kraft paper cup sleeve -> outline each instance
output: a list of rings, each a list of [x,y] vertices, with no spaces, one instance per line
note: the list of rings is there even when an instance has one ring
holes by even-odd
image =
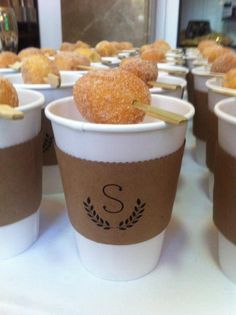
[[[41,155],[42,133],[32,139],[23,143],[9,147],[4,149],[0,149],[1,172],[0,185],[0,226],[11,224],[29,216],[38,210],[42,196],[42,153]]]
[[[141,162],[117,163],[109,163],[89,161],[73,157],[65,153],[58,148],[56,149],[59,162],[70,220],[75,229],[81,234],[87,238],[100,243],[122,245],[132,244],[142,242],[152,238],[161,233],[169,223],[176,192],[177,184],[184,147],[184,145],[175,152],[167,156],[158,159]],[[94,182],[94,174],[96,174],[96,179]]]

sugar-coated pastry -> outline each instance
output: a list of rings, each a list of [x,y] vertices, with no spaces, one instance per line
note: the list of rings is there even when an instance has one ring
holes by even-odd
[[[13,85],[10,81],[3,77],[0,77],[0,104],[12,106],[10,107],[17,107],[19,104],[18,96],[16,90]]]
[[[224,75],[224,87],[230,88],[232,89],[236,89],[236,68],[234,68],[232,69]]]
[[[231,52],[224,54],[216,59],[212,64],[211,69],[212,72],[223,73],[225,73],[234,68],[236,68],[236,54],[232,52]]]
[[[56,55],[57,53],[55,49],[51,48],[41,48],[41,52],[48,57],[52,57]]]
[[[90,45],[87,43],[80,40],[78,40],[74,45],[74,49],[81,48],[90,48]]]
[[[33,84],[40,84],[47,83],[47,79],[49,74],[53,74],[59,77],[60,77],[60,74],[58,69],[54,62],[47,58],[46,56],[42,55],[33,55],[24,60],[21,68],[22,76],[24,83]]]
[[[152,48],[152,47],[145,50],[141,53],[141,57],[143,60],[147,60],[158,63],[159,62],[165,59],[165,53],[162,49]]]
[[[162,49],[163,51],[168,52],[171,48],[171,47],[165,40],[159,39],[152,43],[152,46],[156,48]]]
[[[142,58],[136,57],[130,57],[132,58],[127,58],[122,61],[120,65],[120,69],[123,70],[130,72],[136,75],[137,76],[147,84],[148,84],[149,81],[156,81],[158,74],[157,64],[153,62],[145,60],[140,59]]]
[[[79,111],[84,118],[91,122],[106,124],[128,124],[137,123],[143,120],[145,113],[141,110],[135,109],[132,102],[137,101],[147,104],[150,104],[150,93],[146,84],[136,76],[131,73],[117,69],[109,69],[107,70],[100,70],[92,71],[79,79],[74,86],[73,93],[74,99]]]
[[[73,52],[86,57],[88,58],[90,62],[99,62],[101,61],[101,57],[100,56],[95,49],[91,48],[78,48],[73,51]]]
[[[210,63],[214,62],[214,61],[224,53],[224,48],[222,46],[218,45],[211,45],[210,47],[206,47],[202,52],[202,54],[208,61]]]
[[[67,42],[63,42],[60,47],[59,50],[62,51],[73,51],[75,48],[75,44],[74,44]]]
[[[197,47],[200,52],[202,53],[203,50],[208,47],[216,45],[216,41],[214,40],[202,40],[198,45],[198,47]]]
[[[75,52],[61,52],[56,55],[54,61],[56,65],[59,70],[69,71],[74,70],[79,70],[79,66],[88,66],[91,64],[90,63],[89,59],[85,56],[79,54]]]
[[[117,50],[114,45],[110,42],[103,40],[105,41],[102,41],[98,43],[97,44],[95,48],[97,52],[98,52],[100,56],[113,56],[117,54]]]
[[[1,52],[0,55],[0,68],[8,68],[8,67],[16,62],[20,61],[20,59],[15,53],[8,51],[4,51],[6,52]]]
[[[42,55],[42,53],[40,49],[35,47],[28,47],[23,49],[19,52],[18,56],[20,59],[22,61],[32,55]]]

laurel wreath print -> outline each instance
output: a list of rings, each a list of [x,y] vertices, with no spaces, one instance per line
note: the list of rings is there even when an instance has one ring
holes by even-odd
[[[53,143],[54,139],[54,137],[52,136],[47,133],[46,132],[43,144],[43,153],[47,152],[51,147]]]
[[[102,228],[105,230],[109,230],[113,228],[113,229],[126,230],[134,226],[140,219],[143,215],[144,209],[145,211],[145,206],[146,204],[142,202],[139,198],[136,200],[136,204],[133,211],[128,218],[119,222],[118,226],[111,226],[109,222],[101,217],[94,208],[95,207],[91,204],[91,200],[89,196],[86,201],[83,202],[84,208],[87,214],[90,218],[97,226]]]

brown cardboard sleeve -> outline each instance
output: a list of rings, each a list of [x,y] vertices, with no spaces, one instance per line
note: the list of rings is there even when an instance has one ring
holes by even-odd
[[[48,166],[55,165],[57,164],[56,151],[55,153],[54,141],[55,143],[54,136],[52,126],[50,121],[45,115],[44,110],[42,110],[42,124],[43,142],[42,146],[43,150],[43,165]]]
[[[184,144],[179,150],[165,157],[149,161],[130,163],[107,163],[84,160],[70,156],[62,151],[58,147],[56,150],[59,163],[70,220],[74,228],[81,234],[87,238],[100,243],[121,245],[138,243],[152,238],[161,233],[166,227],[170,221],[173,204],[175,197],[178,179],[184,147]]]
[[[38,136],[26,142],[3,149],[0,149],[0,226],[2,226],[14,223],[27,217],[34,213],[38,210],[42,196],[42,152],[41,148],[42,142],[42,136],[41,132]]]
[[[187,75],[187,89],[188,97],[188,101],[194,105],[195,104],[194,95],[194,78],[192,73],[190,71]]]
[[[208,105],[208,93],[195,90],[194,95],[195,104],[194,102],[195,110],[195,114],[193,118],[193,133],[197,138],[201,140],[206,141],[207,135],[207,125]]]
[[[217,151],[215,163],[214,185],[213,206],[213,218],[214,222],[217,227],[225,237],[236,245],[236,158],[227,153],[224,149],[217,145]]]
[[[209,170],[214,173],[214,167],[215,159],[216,147],[218,140],[218,119],[216,115],[212,111],[208,109],[207,122],[207,133],[206,152],[206,163]]]

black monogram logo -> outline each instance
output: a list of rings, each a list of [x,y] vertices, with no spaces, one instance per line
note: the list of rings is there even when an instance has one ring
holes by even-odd
[[[84,208],[87,214],[90,218],[97,226],[102,228],[105,230],[115,229],[124,230],[128,229],[134,226],[140,219],[143,215],[145,208],[146,203],[143,203],[138,197],[137,199],[132,212],[127,218],[119,222],[117,226],[110,226],[112,225],[108,222],[110,221],[105,220],[100,216],[96,210],[93,205],[90,197],[86,197],[88,198],[83,202]],[[124,208],[124,203],[120,200],[111,196],[112,195],[108,194],[109,187],[114,187],[118,188],[118,192],[123,190],[121,186],[119,185],[113,184],[109,184],[104,186],[102,190],[104,195],[110,199],[114,200],[115,202],[119,204],[119,208],[112,209],[108,209],[104,204],[103,209],[103,210],[111,214],[116,214],[121,212]]]
[[[43,153],[48,152],[46,151],[50,150],[51,146],[52,146],[54,141],[54,137],[50,135],[47,133],[46,132],[45,137],[43,143]]]

